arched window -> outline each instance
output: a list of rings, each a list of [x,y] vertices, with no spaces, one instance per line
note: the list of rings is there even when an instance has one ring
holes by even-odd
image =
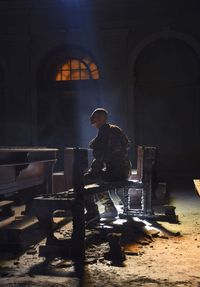
[[[57,81],[67,81],[94,80],[98,80],[99,78],[99,72],[97,66],[94,62],[90,57],[85,57],[81,59],[71,58],[73,59],[68,59],[64,61],[56,66],[55,76],[54,80]]]

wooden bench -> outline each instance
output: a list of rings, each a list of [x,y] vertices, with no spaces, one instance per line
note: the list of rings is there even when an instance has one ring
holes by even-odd
[[[98,194],[100,192],[106,192],[115,189],[124,189],[124,212],[119,217],[126,218],[136,216],[140,218],[170,221],[175,218],[173,214],[155,215],[152,208],[152,171],[156,155],[156,149],[151,147],[142,147],[143,150],[140,164],[140,168],[143,167],[142,176],[142,181],[138,180],[128,180],[116,182],[107,182],[92,184],[84,186],[84,181],[83,176],[84,172],[87,167],[87,150],[77,148],[65,150],[65,154],[67,154],[70,164],[71,176],[69,175],[67,179],[67,183],[69,187],[73,186],[73,188],[69,188],[67,191],[54,194],[47,194],[34,199],[33,212],[38,218],[41,225],[47,236],[47,246],[51,245],[52,243],[51,239],[53,230],[52,226],[53,222],[53,213],[57,210],[63,209],[69,211],[72,217],[73,225],[73,229],[71,239],[67,241],[66,249],[70,253],[66,255],[74,260],[84,260],[85,254],[85,231],[84,208],[84,197],[90,195]],[[130,201],[130,194],[131,190],[136,190],[139,189],[142,191],[141,201],[142,199],[142,206],[140,210],[135,210],[131,208]],[[44,256],[43,251],[40,255]]]

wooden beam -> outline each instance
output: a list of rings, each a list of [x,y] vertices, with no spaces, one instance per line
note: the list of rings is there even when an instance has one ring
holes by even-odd
[[[195,179],[193,180],[195,187],[195,188],[199,195],[200,197],[200,179]]]

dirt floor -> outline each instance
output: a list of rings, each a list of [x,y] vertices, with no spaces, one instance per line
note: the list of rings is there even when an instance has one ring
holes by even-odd
[[[150,240],[144,240],[129,246],[129,249],[133,251],[127,253],[126,258],[122,266],[115,266],[109,261],[104,259],[103,254],[109,250],[108,244],[104,243],[97,246],[93,244],[87,252],[86,262],[85,266],[73,266],[71,261],[62,260],[58,258],[50,262],[45,262],[44,258],[38,257],[38,248],[39,244],[32,246],[25,254],[11,260],[6,259],[1,261],[0,278],[0,286],[65,286],[76,287],[74,286],[101,287],[125,286],[149,287],[166,286],[187,287],[191,286],[200,287],[200,198],[192,187],[179,188],[177,187],[171,190],[171,200],[170,204],[176,206],[176,212],[179,216],[180,224],[161,223],[160,229],[166,229],[165,232],[161,232]],[[66,236],[67,232],[66,227],[57,232],[57,236]],[[166,231],[173,231],[171,233]]]

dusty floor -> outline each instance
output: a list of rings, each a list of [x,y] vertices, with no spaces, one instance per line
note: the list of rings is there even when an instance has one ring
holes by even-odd
[[[38,245],[37,245],[19,258],[12,260],[5,260],[1,262],[0,286],[68,286],[72,287],[77,286],[88,286],[104,287],[123,286],[152,287],[163,286],[190,287],[188,286],[200,287],[200,198],[195,191],[190,188],[176,188],[171,194],[171,202],[176,208],[176,212],[179,216],[180,224],[176,224],[162,223],[162,226],[171,231],[175,232],[180,232],[181,236],[166,235],[155,238],[150,244],[139,246],[139,249],[135,256],[126,255],[126,260],[123,267],[119,267],[113,266],[109,261],[103,260],[102,253],[102,249],[108,250],[107,244],[97,247],[93,254],[92,248],[89,256],[88,261],[83,270],[79,272],[79,279],[74,272],[74,267],[70,261],[57,260],[45,265],[43,258],[38,258]],[[65,235],[65,228],[61,231]]]

